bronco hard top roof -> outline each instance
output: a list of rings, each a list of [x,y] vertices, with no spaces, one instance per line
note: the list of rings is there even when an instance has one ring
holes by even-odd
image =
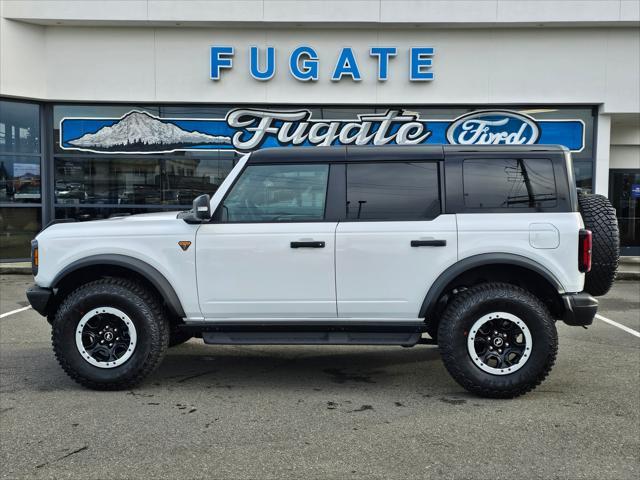
[[[444,160],[446,154],[466,154],[476,152],[483,154],[503,154],[541,153],[545,152],[562,153],[569,151],[566,147],[559,145],[477,145],[470,146],[451,145],[386,145],[382,146],[339,146],[317,147],[283,147],[267,148],[251,152],[248,162],[249,164],[272,163],[304,163],[327,162],[392,161]]]

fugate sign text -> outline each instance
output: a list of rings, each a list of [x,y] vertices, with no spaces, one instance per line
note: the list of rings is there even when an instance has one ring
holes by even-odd
[[[331,81],[338,82],[345,78],[356,82],[362,80],[362,64],[366,61],[375,63],[378,81],[384,82],[389,79],[391,63],[393,58],[399,54],[399,48],[392,46],[378,46],[370,48],[366,57],[358,58],[351,47],[345,47],[340,50],[336,60],[330,60],[332,68],[330,77]],[[288,69],[291,76],[300,82],[319,81],[319,66],[321,60],[316,49],[307,45],[303,45],[296,48],[287,54]],[[259,81],[269,81],[277,75],[276,66],[276,55],[280,53],[274,47],[268,46],[262,49],[252,45],[249,49],[249,60],[248,71],[253,78]],[[410,47],[407,52],[409,63],[409,81],[414,82],[434,81],[433,63],[434,47]],[[235,68],[235,47],[215,45],[210,47],[210,78],[216,81],[222,79],[223,71]]]

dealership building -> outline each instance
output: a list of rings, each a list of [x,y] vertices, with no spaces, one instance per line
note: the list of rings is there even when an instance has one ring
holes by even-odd
[[[637,0],[547,1],[493,0],[458,1],[364,0],[254,0],[170,1],[160,0],[0,1],[0,262],[28,257],[30,239],[52,219],[92,220],[118,215],[190,208],[194,196],[213,193],[241,155],[254,149],[281,146],[416,144],[564,144],[572,153],[578,187],[608,196],[617,210],[623,255],[640,255],[640,4]]]

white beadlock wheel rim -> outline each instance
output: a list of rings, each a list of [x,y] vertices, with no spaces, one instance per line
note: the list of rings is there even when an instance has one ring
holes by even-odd
[[[75,330],[76,347],[84,360],[94,366],[107,369],[117,367],[123,364],[133,355],[137,342],[137,333],[134,323],[127,314],[116,308],[103,306],[91,309],[80,320]],[[117,345],[117,351],[123,353],[119,355],[109,355],[108,360],[99,360],[96,356],[96,349],[108,349],[112,352],[113,347],[109,347],[108,339],[110,338],[108,334],[112,335],[113,345]],[[108,318],[109,322],[117,326],[107,332],[96,330],[91,328],[96,319],[100,320],[101,316]],[[98,331],[101,336],[93,341],[93,346],[85,345],[83,338],[94,336],[98,337]],[[126,327],[126,332],[122,327]]]
[[[532,348],[532,337],[529,329],[523,320],[513,314],[505,312],[493,312],[483,316],[476,321],[468,332],[467,344],[468,352],[475,365],[485,372],[495,375],[509,375],[522,368],[531,356]],[[498,329],[491,329],[488,334],[483,332],[491,326],[503,321],[510,322],[513,339],[506,333]],[[504,360],[507,355],[507,350],[514,354],[517,346],[519,357],[517,362],[511,363]],[[499,357],[500,361],[496,367],[485,363],[487,356]],[[488,347],[484,353],[479,353],[478,346],[481,340]],[[523,343],[513,343],[515,338],[521,334],[523,338]],[[503,350],[498,353],[498,349]]]

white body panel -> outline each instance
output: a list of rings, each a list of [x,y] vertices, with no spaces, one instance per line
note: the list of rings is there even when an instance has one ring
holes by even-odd
[[[336,318],[334,251],[336,223],[307,223],[203,224],[197,233],[197,282],[202,311],[205,318]],[[292,241],[314,241],[325,242],[325,248],[291,248]]]
[[[554,275],[563,287],[565,292],[579,292],[583,290],[584,276],[578,270],[578,235],[583,223],[580,213],[535,213],[457,214],[458,232],[458,252],[459,260],[476,255],[488,253],[508,253],[522,256],[541,265]],[[559,242],[555,241],[556,235],[552,228],[556,229]],[[532,246],[531,238],[537,247]],[[558,247],[552,247],[556,242]],[[540,227],[541,223],[547,226]]]
[[[114,218],[100,221],[57,224],[48,228],[38,235],[40,266],[35,281],[40,287],[49,287],[57,274],[73,262],[93,255],[108,254],[116,254],[136,258],[150,265],[160,272],[171,284],[180,300],[187,318],[201,318],[197,295],[195,272],[195,249],[193,245],[184,252],[178,245],[179,240],[195,242],[195,234],[199,225],[190,225],[177,218],[177,212],[167,212]]]
[[[432,221],[349,222],[338,224],[336,236],[336,278],[338,313],[339,317],[352,317],[375,318],[379,317],[400,318],[417,318],[422,303],[430,286],[440,273],[457,261],[457,240],[455,215],[441,215]],[[410,247],[411,240],[446,240],[446,247]]]

